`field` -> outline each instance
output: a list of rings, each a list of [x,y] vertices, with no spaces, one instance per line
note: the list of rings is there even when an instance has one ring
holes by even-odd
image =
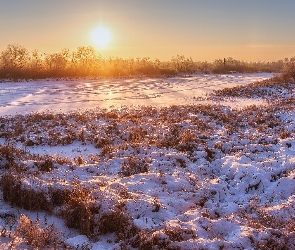
[[[209,92],[227,87],[233,87],[269,78],[274,75],[270,73],[242,74],[229,74],[225,75],[205,74],[187,75],[170,78],[149,78],[119,79],[90,79],[86,80],[60,79],[51,79],[35,81],[7,82],[2,82],[0,92],[0,113],[3,115],[23,114],[33,112],[42,112],[46,111],[53,112],[83,111],[98,107],[105,108],[126,106],[161,106],[196,104],[213,103],[207,97]],[[243,99],[235,100],[236,107],[244,104]],[[252,100],[251,104],[255,102],[258,101]],[[246,103],[249,104],[249,98]]]
[[[1,249],[153,249],[291,249],[295,247],[295,225],[294,221],[295,193],[295,143],[294,80],[283,84],[272,78],[273,74],[236,74],[225,75],[205,74],[190,74],[169,78],[105,79],[67,79],[13,82],[5,81],[0,84],[0,135],[1,201],[0,211]]]

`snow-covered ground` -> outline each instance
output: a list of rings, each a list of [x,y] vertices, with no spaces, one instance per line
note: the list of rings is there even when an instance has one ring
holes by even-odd
[[[4,82],[0,83],[0,115],[9,115],[19,113],[41,112],[48,110],[55,112],[65,112],[69,111],[91,109],[96,107],[107,108],[111,106],[118,107],[125,105],[167,106],[177,104],[188,104],[203,103],[209,93],[214,90],[221,89],[225,87],[231,87],[270,78],[273,74],[268,73],[252,74],[237,74],[226,75],[199,74],[180,77],[155,79],[115,79],[93,80],[55,80],[51,79],[38,81],[12,82]]]
[[[24,229],[30,226],[29,218],[42,228],[48,228],[52,223],[65,245],[83,249],[135,249],[278,249],[282,246],[291,250],[295,245],[295,136],[294,92],[287,89],[278,93],[285,100],[280,102],[276,95],[275,102],[268,102],[263,99],[227,98],[216,103],[208,94],[214,90],[243,84],[269,78],[271,74],[258,74],[246,75],[235,74],[231,75],[198,75],[165,79],[78,81],[50,81],[0,84],[0,157],[2,196],[0,207],[0,216],[2,236],[0,248],[9,250],[11,246],[26,250],[28,242],[36,248],[36,243],[32,242],[33,236]]]

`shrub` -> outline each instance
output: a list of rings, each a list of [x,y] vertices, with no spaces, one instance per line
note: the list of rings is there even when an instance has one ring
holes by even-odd
[[[41,162],[35,162],[35,164],[37,167],[39,171],[49,172],[53,170],[54,166],[54,164],[52,160],[48,157],[43,161]]]
[[[121,172],[122,175],[126,177],[136,174],[148,172],[148,163],[143,159],[139,159],[133,155],[128,159],[128,161],[123,163],[121,167],[122,171]]]
[[[17,159],[21,157],[23,155],[23,151],[20,150],[11,145],[0,145],[0,168],[9,169],[10,169],[17,166]]]
[[[1,181],[1,186],[3,194],[3,199],[7,202],[11,203],[11,205],[15,205],[22,208],[29,210],[38,210],[42,209],[45,210],[49,210],[50,208],[49,204],[51,203],[46,199],[46,198],[45,194],[41,191],[42,192],[36,192],[35,190],[31,189],[27,189],[22,187],[21,178],[10,173],[3,175]]]
[[[63,245],[62,241],[60,239],[61,232],[57,231],[53,224],[48,226],[44,228],[41,227],[39,221],[32,222],[27,216],[23,215],[21,215],[19,220],[18,222],[19,224],[16,229],[15,236],[20,236],[24,238],[29,245],[37,249],[41,249],[50,248],[54,247],[54,249],[61,249]]]
[[[286,65],[285,66],[282,71],[282,78],[286,81],[294,81],[295,79],[295,58],[291,58],[294,60],[292,60]]]
[[[171,241],[167,235],[160,231],[151,232],[147,230],[140,230],[137,234],[133,239],[131,246],[140,250],[160,249],[171,250],[179,250],[182,249],[178,246],[173,246]]]
[[[89,191],[85,190],[80,190],[76,189],[69,194],[69,197],[62,212],[62,216],[65,220],[68,227],[75,228],[79,230],[81,234],[84,234],[88,236],[92,236],[94,232],[94,213],[99,211],[99,208],[95,207],[93,203],[89,199]]]
[[[258,207],[259,204],[251,203],[251,209],[255,212],[256,216],[246,215],[247,221],[247,225],[253,228],[261,230],[262,228],[264,234],[263,239],[259,240],[251,238],[256,248],[265,250],[270,249],[294,249],[295,245],[295,222],[291,219],[287,221],[275,215],[270,214],[265,208]]]
[[[40,190],[38,192],[31,188],[22,187],[22,180],[21,176],[17,174],[7,173],[2,176],[1,181],[1,187],[3,194],[3,199],[8,202],[13,206],[17,206],[29,210],[39,210],[52,211],[55,206],[60,206],[68,202],[69,199],[72,192],[71,190],[65,188],[61,189],[54,189],[49,186],[48,191]]]
[[[130,217],[118,208],[114,208],[112,212],[108,213],[105,213],[100,216],[97,222],[97,226],[98,232],[104,234],[111,233],[115,233],[116,235],[116,241],[125,240],[127,240],[133,237],[137,234],[138,230],[134,225],[131,217]]]

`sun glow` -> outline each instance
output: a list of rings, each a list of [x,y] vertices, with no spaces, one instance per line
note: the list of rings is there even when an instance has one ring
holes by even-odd
[[[109,44],[110,44],[111,40],[112,37],[110,31],[106,28],[101,26],[99,27],[98,27],[91,32],[91,39],[94,45],[100,49],[106,49]]]

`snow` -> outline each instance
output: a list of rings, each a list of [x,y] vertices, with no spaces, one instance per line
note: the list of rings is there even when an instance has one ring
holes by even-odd
[[[21,188],[46,193],[50,201],[50,190],[68,190],[73,193],[85,190],[90,194],[84,202],[94,209],[94,221],[99,224],[110,215],[118,217],[97,229],[99,233],[93,237],[82,234],[78,229],[68,228],[62,211],[70,204],[56,205],[52,211],[31,211],[11,206],[2,198],[0,204],[0,227],[12,235],[3,232],[0,245],[1,249],[8,249],[13,237],[16,247],[23,249],[26,239],[12,236],[17,224],[10,225],[5,218],[12,217],[17,220],[23,213],[34,221],[38,218],[42,226],[53,223],[62,233],[62,239],[67,246],[82,249],[87,246],[91,249],[120,249],[127,245],[127,250],[147,247],[149,242],[160,247],[187,249],[250,249],[259,248],[271,242],[273,247],[284,241],[291,250],[295,243],[294,231],[295,175],[295,118],[294,105],[290,103],[279,106],[268,103],[264,98],[224,98],[215,103],[210,94],[214,90],[248,83],[270,78],[272,74],[235,74],[226,75],[210,75],[200,74],[172,78],[154,79],[121,79],[40,81],[0,83],[0,145],[13,146],[24,151],[19,157],[14,149],[16,163],[25,165],[21,179]],[[131,225],[141,232],[139,244],[131,244]],[[42,156],[51,157],[54,166],[49,171],[40,169],[44,161]],[[4,166],[9,160],[0,155],[1,175],[8,173]],[[124,233],[112,227],[124,225],[124,221],[129,223],[124,229]],[[281,91],[280,96],[289,95],[289,91]]]
[[[51,79],[35,81],[9,82],[4,82],[0,83],[0,115],[10,115],[19,113],[42,112],[46,110],[57,112],[66,112],[75,110],[79,111],[87,109],[92,109],[98,106],[102,108],[117,107],[126,105],[167,106],[175,104],[182,104],[203,103],[206,95],[214,90],[248,83],[270,78],[273,74],[269,73],[249,74],[237,74],[222,75],[200,74],[171,78],[151,79],[127,79],[75,80],[65,79],[55,80]],[[234,103],[235,106],[244,105],[244,99]]]
[[[85,246],[90,243],[89,242],[88,238],[84,235],[78,235],[72,238],[69,238],[65,241],[67,245],[69,245],[71,247],[79,248],[79,247],[84,245]]]

